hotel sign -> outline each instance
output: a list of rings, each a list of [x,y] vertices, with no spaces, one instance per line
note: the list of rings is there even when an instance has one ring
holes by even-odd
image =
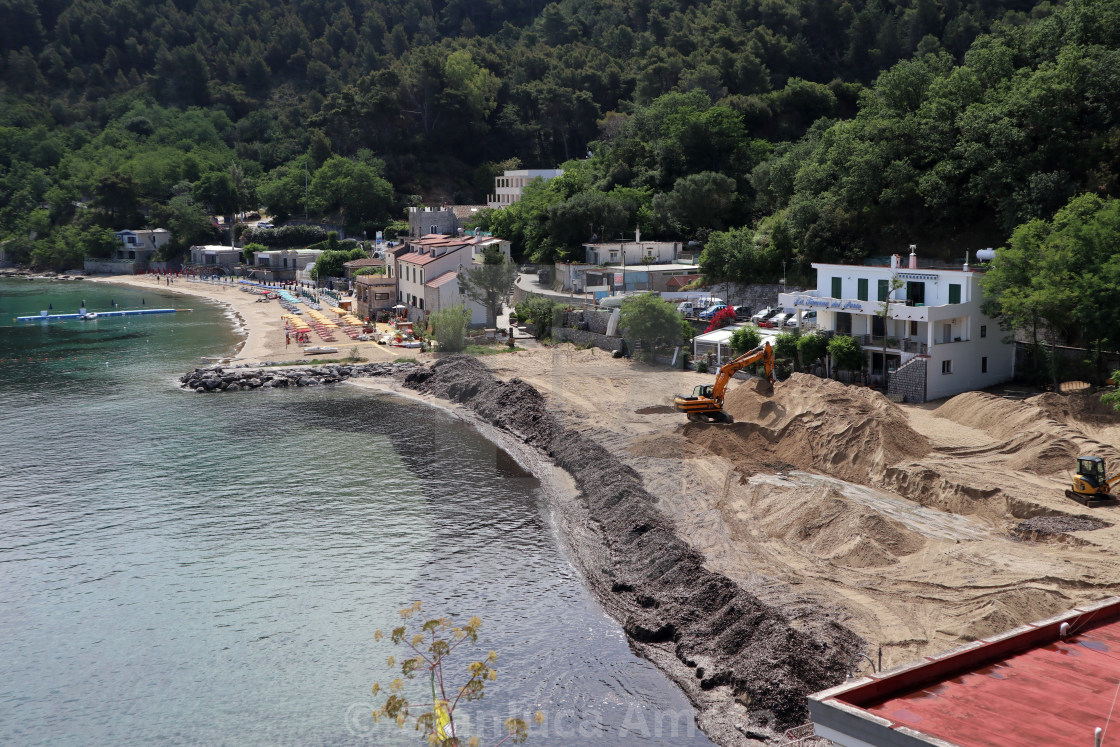
[[[864,302],[859,300],[822,298],[807,296],[796,296],[792,305],[798,308],[807,308],[826,309],[840,311],[853,311],[857,313],[871,313],[877,310],[880,304],[876,302]]]

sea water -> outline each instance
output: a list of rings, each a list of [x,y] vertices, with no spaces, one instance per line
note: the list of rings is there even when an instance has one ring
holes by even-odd
[[[461,681],[468,661],[497,651],[499,676],[481,700],[460,708],[460,726],[494,744],[506,717],[541,710],[546,718],[528,744],[707,744],[683,695],[646,661],[632,654],[618,625],[603,613],[560,551],[541,486],[475,431],[447,413],[417,403],[344,386],[204,395],[177,389],[175,378],[209,355],[232,354],[239,339],[227,313],[218,305],[161,290],[74,282],[0,280],[0,710],[0,744],[418,745],[417,732],[372,722],[372,683],[393,678],[386,657],[405,653],[373,634],[399,625],[398,610],[419,599],[427,615],[483,619],[479,643],[449,663],[449,681]],[[75,312],[83,304],[92,311],[150,307],[194,308],[190,313],[49,323],[14,323],[15,315]]]

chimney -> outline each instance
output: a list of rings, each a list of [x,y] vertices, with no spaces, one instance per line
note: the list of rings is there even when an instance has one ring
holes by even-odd
[[[641,240],[640,235],[640,227],[635,228],[635,243],[640,243]]]
[[[966,249],[966,253],[964,263],[963,270],[968,273],[969,269],[969,250]]]
[[[909,269],[917,269],[917,264],[916,245],[910,245],[909,265]]]
[[[900,263],[900,254],[893,254],[891,257],[891,266],[890,264],[892,270],[898,270]]]

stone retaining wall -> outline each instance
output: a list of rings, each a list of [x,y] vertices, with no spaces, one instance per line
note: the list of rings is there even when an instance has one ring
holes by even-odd
[[[912,359],[898,369],[891,375],[888,386],[888,397],[894,401],[900,401],[914,403],[920,403],[925,401],[928,358],[920,356]]]
[[[562,342],[570,342],[582,345],[590,345],[611,352],[619,350],[622,344],[622,338],[615,336],[614,337],[589,331],[568,328],[553,328],[552,333],[553,339]]]

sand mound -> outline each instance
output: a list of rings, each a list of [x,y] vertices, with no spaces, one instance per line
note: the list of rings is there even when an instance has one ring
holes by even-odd
[[[1006,441],[995,450],[1006,456],[1005,467],[1041,475],[1052,475],[1070,471],[1075,457],[1081,454],[1096,454],[1111,462],[1120,458],[1120,451],[1091,437],[1078,427],[1079,422],[1108,424],[1112,416],[1096,395],[1063,395],[1047,393],[1019,401],[1010,400],[982,392],[970,392],[953,397],[934,411],[934,415],[963,425],[982,430],[994,438]]]
[[[865,482],[891,464],[924,456],[931,451],[927,440],[911,428],[905,413],[876,391],[803,374],[794,374],[790,379],[776,385],[770,396],[749,385],[732,388],[725,400],[724,409],[738,421],[730,426],[687,425],[683,431],[687,439],[746,468],[777,459],[800,468],[816,470],[856,482]]]
[[[789,491],[767,491],[756,499],[752,507],[757,518],[757,527],[773,538],[780,539],[811,555],[846,567],[859,568],[881,567],[897,563],[899,557],[913,554],[925,545],[925,539],[898,522],[848,500],[836,488],[824,487],[795,495]]]

